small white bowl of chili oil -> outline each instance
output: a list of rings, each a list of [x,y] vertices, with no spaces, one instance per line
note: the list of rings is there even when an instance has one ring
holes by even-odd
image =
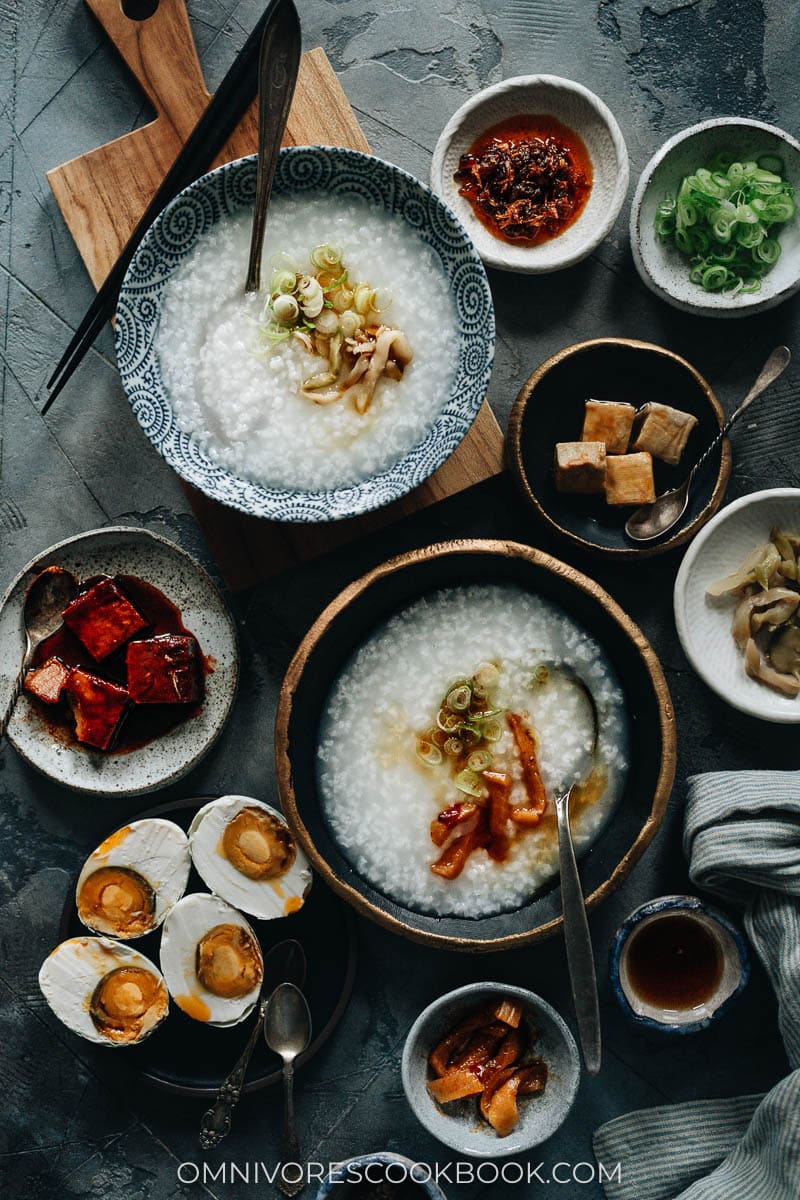
[[[585,258],[606,238],[618,216],[628,190],[629,168],[626,145],[618,123],[604,102],[581,84],[557,76],[535,75],[510,78],[482,91],[461,106],[446,125],[435,147],[431,171],[432,187],[455,212],[469,233],[486,266],[533,275],[567,268]]]
[[[617,932],[611,954],[611,979],[616,996],[626,1013],[639,1024],[660,1032],[685,1034],[700,1031],[719,1018],[744,988],[749,978],[749,959],[743,936],[723,914],[692,896],[666,896],[649,902],[634,911]]]

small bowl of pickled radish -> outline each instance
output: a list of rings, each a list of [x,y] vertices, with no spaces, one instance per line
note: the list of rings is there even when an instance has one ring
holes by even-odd
[[[640,277],[650,290],[677,309],[712,317],[741,317],[775,307],[800,289],[800,218],[796,193],[800,188],[800,142],[785,131],[754,119],[720,118],[703,121],[673,136],[655,154],[645,168],[638,183],[632,205],[630,231],[634,261]]]

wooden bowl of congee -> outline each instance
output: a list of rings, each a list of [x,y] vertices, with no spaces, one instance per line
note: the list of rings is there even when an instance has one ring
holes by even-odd
[[[399,556],[350,585],[318,618],[294,657],[281,690],[276,726],[276,763],[282,806],[294,833],[320,875],[357,910],[399,934],[444,948],[484,951],[516,947],[547,937],[561,926],[553,791],[565,765],[592,737],[591,705],[573,675],[588,687],[598,713],[598,737],[593,769],[572,797],[573,832],[589,907],[601,902],[626,877],[656,832],[665,811],[675,772],[675,731],[670,697],[658,660],[643,635],[607,593],[575,569],[529,547],[510,542],[474,540],[445,543]]]
[[[437,470],[461,442],[477,414],[488,386],[494,347],[493,303],[485,271],[470,239],[451,211],[420,181],[380,159],[339,147],[295,147],[281,150],[267,224],[260,292],[244,294],[256,176],[256,155],[225,164],[187,187],[158,217],[137,249],[120,292],[116,323],[117,356],[122,381],[135,414],[155,447],[182,477],[211,498],[252,515],[285,521],[312,522],[354,516],[399,498]]]

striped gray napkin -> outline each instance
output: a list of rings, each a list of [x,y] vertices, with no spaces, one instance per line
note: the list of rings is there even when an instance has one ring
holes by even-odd
[[[684,840],[692,882],[744,911],[745,929],[775,988],[779,1004],[779,1024],[793,1072],[766,1095],[665,1106],[628,1114],[603,1125],[594,1136],[596,1158],[607,1165],[621,1163],[621,1177],[604,1183],[608,1200],[798,1200],[800,1196],[800,772],[716,772],[690,778]]]

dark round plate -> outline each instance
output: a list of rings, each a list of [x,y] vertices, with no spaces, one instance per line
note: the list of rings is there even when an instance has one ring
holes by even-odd
[[[686,513],[670,535],[654,543],[638,545],[626,537],[623,527],[632,509],[609,507],[601,496],[567,495],[556,491],[553,463],[556,442],[580,440],[586,399],[628,402],[638,407],[651,400],[684,410],[699,418],[679,464],[674,467],[654,459],[655,484],[657,495],[682,483],[694,462],[717,435],[724,422],[724,414],[709,384],[686,360],[662,347],[629,339],[607,338],[578,343],[563,349],[542,364],[525,383],[512,410],[505,444],[508,464],[525,498],[552,529],[589,551],[621,558],[648,558],[687,543],[719,508],[728,484],[732,454],[727,439],[697,477]]]
[[[653,837],[663,817],[674,777],[676,744],[673,713],[669,693],[658,659],[642,633],[605,591],[575,569],[535,549],[508,541],[454,541],[401,555],[346,588],[312,626],[289,667],[281,692],[276,723],[276,764],[283,811],[316,870],[344,898],[366,916],[405,936],[444,948],[477,951],[508,949],[535,941],[554,933],[561,925],[561,904],[557,876],[518,910],[478,919],[430,916],[398,904],[369,885],[341,852],[323,817],[318,789],[316,752],[320,723],[330,690],[343,666],[379,623],[424,594],[448,586],[475,583],[514,583],[555,603],[587,629],[604,647],[624,690],[631,729],[631,757],[625,788],[615,813],[582,861],[581,874],[590,907],[601,901],[624,879]]]
[[[313,1038],[306,1052],[298,1060],[298,1068],[310,1060],[329,1038],[345,1011],[352,993],[357,959],[357,942],[353,915],[317,877],[302,909],[289,917],[263,921],[247,915],[266,956],[272,946],[290,937],[302,944],[309,965],[304,991],[311,1010]],[[119,1058],[156,1086],[184,1096],[212,1097],[235,1063],[248,1039],[255,1015],[230,1028],[215,1028],[190,1019],[173,1004],[165,1022],[140,1045],[125,1048]],[[255,1049],[243,1090],[250,1093],[280,1081],[280,1064],[261,1039]],[[214,796],[188,798],[151,809],[130,818],[166,817],[186,830],[198,809]],[[60,940],[88,933],[78,918],[74,897],[77,874],[65,902],[60,925]],[[130,943],[158,965],[161,933],[160,929]],[[187,893],[208,890],[192,866]],[[108,1054],[104,1047],[96,1046],[97,1054]]]

